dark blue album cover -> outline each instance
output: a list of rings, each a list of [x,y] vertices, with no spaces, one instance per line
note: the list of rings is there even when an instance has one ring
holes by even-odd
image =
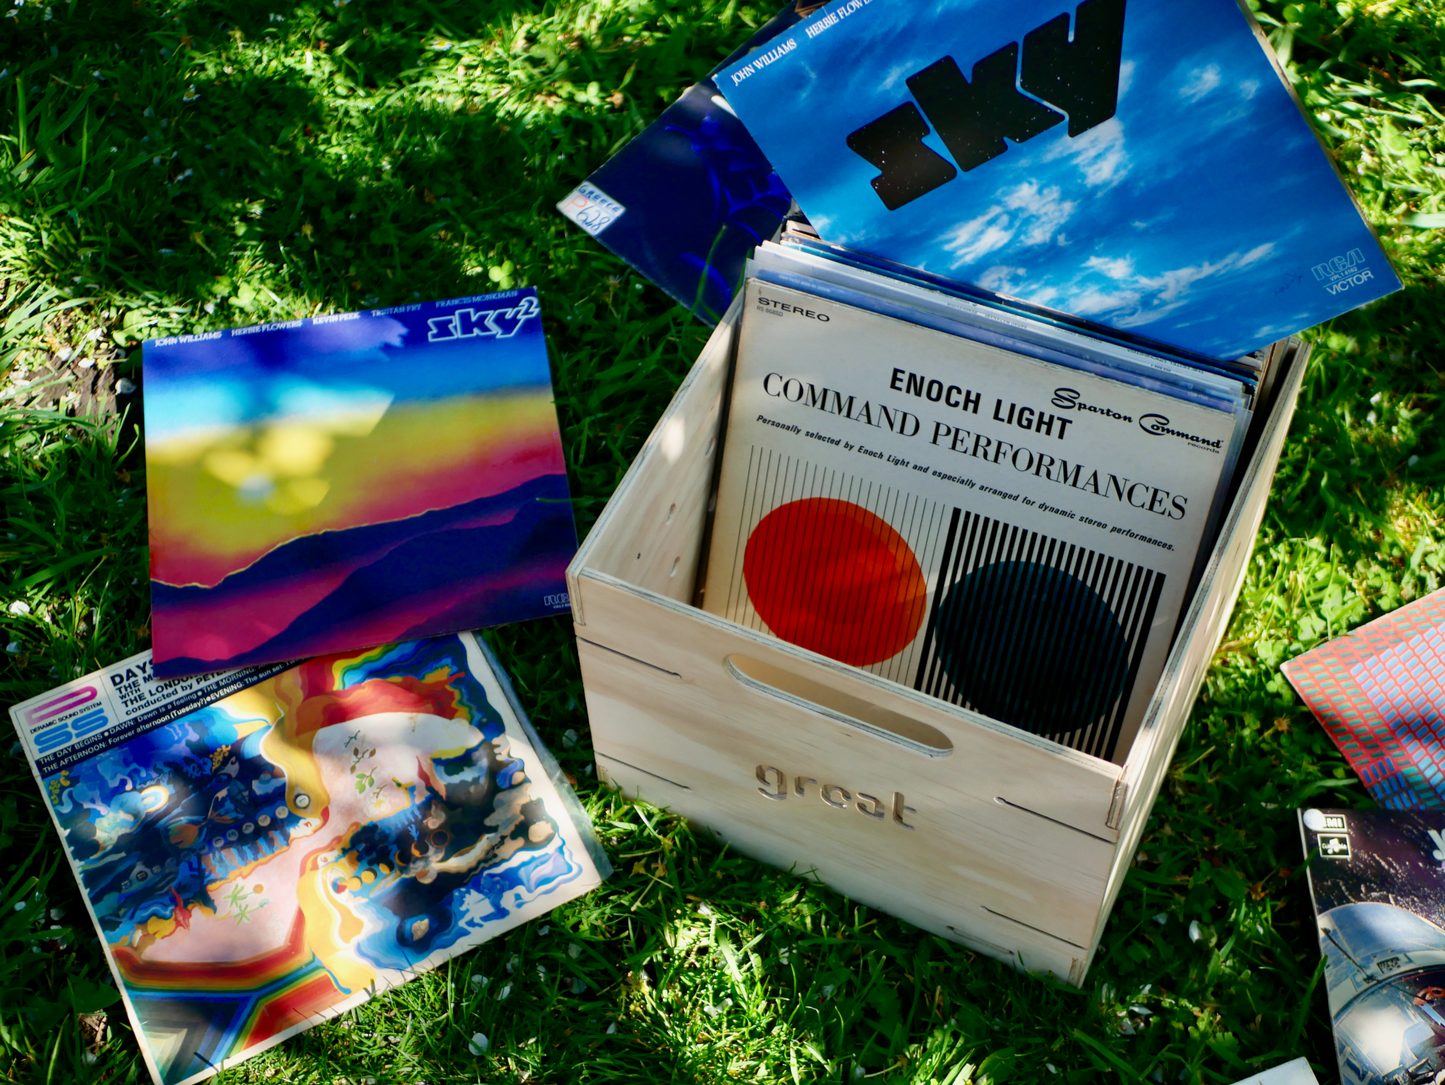
[[[835,0],[713,76],[822,239],[1216,358],[1234,358],[1400,288],[1399,281],[1294,98],[1249,16],[1232,0],[950,0],[923,6],[907,0]]]
[[[747,255],[757,243],[774,236],[790,208],[792,198],[763,154],[710,78],[692,86],[653,123],[558,204],[559,211],[710,325],[716,322],[729,305],[741,280]],[[807,0],[794,0],[725,61],[724,66],[780,33],[821,5]]]

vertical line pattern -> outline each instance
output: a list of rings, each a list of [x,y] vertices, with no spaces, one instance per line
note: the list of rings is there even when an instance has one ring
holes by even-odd
[[[1053,569],[1087,587],[1118,624],[1123,638],[1126,673],[1118,693],[1096,719],[1069,721],[1063,717],[1065,699],[1025,728],[1092,755],[1112,759],[1123,727],[1165,581],[1164,574],[1082,546],[804,460],[780,455],[761,445],[750,448],[740,505],[743,510],[726,593],[726,615],[755,630],[766,628],[748,598],[743,569],[746,542],[766,514],[788,503],[816,497],[852,502],[882,518],[907,542],[933,586],[919,634],[894,657],[864,669],[971,710],[978,710],[949,676],[942,663],[947,654],[963,659],[992,655],[990,681],[1005,689],[1019,689],[1027,680],[1029,660],[1048,660],[1050,668],[1082,676],[1076,703],[1097,705],[1115,668],[1107,666],[1107,641],[1070,628],[1069,621],[1049,622],[1040,594]],[[979,614],[1023,607],[1002,645],[986,645],[986,623],[971,620],[960,605],[945,611],[946,596],[969,575],[999,565],[972,600]],[[799,607],[826,617],[839,606],[819,578],[806,578],[813,588],[797,599]],[[789,543],[815,538],[818,527],[811,516],[795,527]],[[790,546],[765,556],[766,576],[792,578],[794,570],[771,567]],[[860,625],[834,646],[846,652],[865,631]],[[858,539],[816,539],[820,549],[833,550],[834,544]],[[841,528],[834,526],[852,536],[863,529],[857,522]],[[902,610],[888,621],[905,621]]]

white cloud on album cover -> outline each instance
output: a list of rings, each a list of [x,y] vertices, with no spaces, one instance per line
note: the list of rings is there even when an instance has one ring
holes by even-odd
[[[1111,188],[1127,176],[1132,164],[1126,149],[1123,124],[1117,116],[1077,136],[1055,143],[1042,160],[1047,163],[1062,159],[1069,159],[1079,170],[1085,185],[1093,189],[1102,186]]]
[[[1137,66],[1135,61],[1127,60],[1120,63],[1118,87],[1116,101],[1122,101],[1131,87],[1135,71]]]
[[[998,194],[998,202],[976,217],[953,228],[940,239],[941,248],[954,255],[953,268],[969,264],[1015,241],[1026,246],[1043,245],[1054,239],[1055,233],[1074,213],[1078,205],[1073,201],[1062,200],[1058,186],[1041,188],[1037,182],[1030,181]]]
[[[1179,95],[1188,103],[1196,102],[1216,89],[1222,81],[1220,69],[1217,64],[1210,64],[1203,68],[1191,71],[1188,78],[1178,91]]]
[[[1093,317],[1107,315],[1111,323],[1120,327],[1136,327],[1151,323],[1175,311],[1185,304],[1193,287],[1210,279],[1230,275],[1258,263],[1274,253],[1275,244],[1271,241],[1244,252],[1235,252],[1218,260],[1166,270],[1152,275],[1136,273],[1133,258],[1090,257],[1083,266],[1107,280],[1107,285],[1094,280],[1075,282],[1075,292],[1066,294],[1061,303],[1076,314]],[[1023,290],[1020,296],[1041,304],[1044,291]],[[1000,278],[1016,288],[1020,285],[1009,275]],[[1046,289],[1051,298],[1057,298],[1060,292],[1051,287]],[[1001,268],[992,270],[1020,273],[1023,269]]]

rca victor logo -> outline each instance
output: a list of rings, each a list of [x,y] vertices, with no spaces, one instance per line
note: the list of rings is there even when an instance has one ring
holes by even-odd
[[[959,169],[967,172],[1006,152],[1005,138],[1020,144],[1068,119],[1068,135],[1074,138],[1115,116],[1122,50],[1125,0],[1085,0],[1075,9],[1072,38],[1067,12],[1024,34],[1023,43],[1011,42],[973,64],[971,82],[964,77],[954,57],[946,56],[904,80],[918,105],[908,101],[848,135],[847,146],[881,171],[870,183],[888,210],[895,210],[956,178]],[[958,167],[921,142],[930,132],[929,120]]]
[[[1365,258],[1361,249],[1355,247],[1342,256],[1335,257],[1312,268],[1313,275],[1333,295],[1363,284],[1373,279],[1372,271],[1365,263]]]
[[[840,810],[848,809],[852,805],[859,813],[876,820],[883,820],[891,815],[892,822],[911,831],[916,828],[905,819],[905,814],[915,814],[917,809],[907,805],[901,792],[893,791],[891,805],[886,806],[878,797],[862,792],[853,792],[839,784],[825,782],[821,784],[815,778],[799,775],[791,778],[777,767],[759,764],[754,771],[760,785],[756,790],[767,799],[784,802],[792,794],[799,798],[807,798],[809,784],[816,788],[815,794],[827,806]]]

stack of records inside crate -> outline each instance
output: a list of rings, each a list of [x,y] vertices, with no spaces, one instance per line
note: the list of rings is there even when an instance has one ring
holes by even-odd
[[[696,130],[666,119],[587,183],[563,210],[705,315],[736,297],[740,312],[733,386],[698,602],[709,611],[1094,756],[1120,761],[1138,730],[1222,517],[1236,464],[1247,461],[1252,419],[1267,409],[1280,339],[1400,287],[1378,243],[1315,137],[1250,15],[1231,0],[1160,6],[1136,1],[946,0],[925,9],[901,0],[845,0],[784,13],[691,97],[718,110]],[[632,245],[659,209],[633,180],[646,173],[652,191],[703,192],[717,232],[681,251]],[[764,241],[758,208],[774,210],[786,193],[799,209],[778,241]],[[750,230],[759,237],[737,296],[724,270]],[[651,154],[685,129],[688,147]]]
[[[916,271],[842,249],[796,229],[756,250],[746,283],[702,603],[709,611],[1104,759],[1126,752],[1151,697],[1181,613],[1217,523],[1270,361],[1270,351],[1227,362],[1135,342],[1025,306],[953,286]]]

